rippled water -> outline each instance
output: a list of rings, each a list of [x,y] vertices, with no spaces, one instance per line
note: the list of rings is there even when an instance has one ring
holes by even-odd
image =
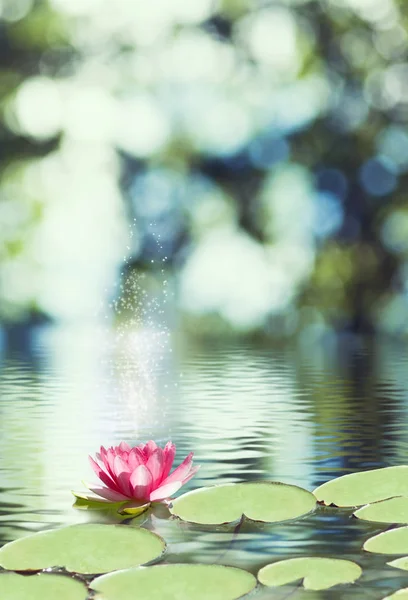
[[[278,349],[269,345],[236,343],[199,344],[158,331],[140,330],[118,335],[93,329],[47,329],[34,331],[31,342],[3,352],[0,377],[0,544],[41,529],[78,522],[107,521],[113,517],[73,509],[70,489],[82,489],[81,480],[93,478],[86,458],[102,444],[171,439],[177,444],[177,461],[192,450],[202,470],[187,486],[191,488],[222,482],[269,479],[300,485],[310,490],[333,477],[358,470],[407,463],[408,421],[408,353],[405,346],[349,339],[332,340],[324,344],[302,344]],[[169,545],[168,561],[218,562],[247,568],[255,573],[258,568],[279,557],[318,555],[352,558],[366,569],[358,584],[315,594],[290,586],[261,593],[258,598],[344,598],[380,598],[401,587],[408,586],[408,575],[384,565],[387,560],[361,552],[364,539],[384,529],[351,519],[351,512],[320,508],[314,515],[295,522],[278,525],[245,524],[232,544],[234,527],[198,528],[154,515],[143,524],[163,535]]]

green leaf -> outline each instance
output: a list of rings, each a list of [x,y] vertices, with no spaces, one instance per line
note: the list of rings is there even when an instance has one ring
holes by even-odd
[[[80,504],[85,503],[92,507],[99,508],[120,506],[125,503],[123,501],[119,502],[112,502],[108,500],[98,496],[94,494],[82,492],[78,492],[71,490],[71,492],[76,499]]]
[[[86,600],[88,595],[87,588],[80,582],[69,577],[52,574],[41,574],[30,576],[24,576],[14,573],[9,573],[5,572],[0,574],[0,598],[10,600]]]
[[[121,514],[135,517],[140,515],[147,511],[151,505],[151,503],[143,504],[142,505],[137,503],[128,502],[120,507],[117,511]]]
[[[357,510],[354,514],[354,516],[360,519],[370,521],[386,523],[408,523],[408,496],[401,496],[369,504]]]
[[[78,495],[73,505],[74,508],[82,510],[100,510],[118,512],[124,503],[112,503],[102,502],[90,500],[84,497],[81,497]]]
[[[399,590],[391,595],[384,598],[382,599],[385,600],[408,600],[408,588],[404,588],[404,589]]]
[[[69,571],[85,574],[98,574],[148,563],[161,557],[165,550],[166,545],[163,539],[147,530],[139,528],[132,528],[120,525],[86,524],[72,526],[31,535],[7,544],[0,549],[0,565],[9,570],[39,570],[55,566],[64,567]]]
[[[151,503],[141,504],[134,502],[127,502],[113,503],[88,497],[75,492],[72,493],[76,496],[76,500],[72,507],[82,510],[98,510],[110,512],[115,512],[122,515],[127,515],[136,517],[147,511],[151,505]]]
[[[387,563],[390,566],[400,569],[408,571],[408,556],[406,556]]]
[[[142,504],[134,501],[118,502],[112,502],[97,496],[94,494],[88,494],[80,492],[72,491],[72,494],[75,496],[76,500],[73,506],[78,509],[87,510],[97,510],[114,511],[120,514],[127,514],[133,516],[137,516],[143,513],[151,506],[150,502]]]
[[[347,507],[359,506],[391,498],[397,496],[401,496],[408,495],[408,466],[396,466],[350,474],[332,480],[320,486],[313,492],[317,499],[327,505],[335,504],[336,506]]]
[[[185,521],[202,524],[219,524],[237,521],[244,515],[253,520],[267,522],[278,522],[297,518],[313,510],[316,504],[314,496],[309,492],[299,487],[275,482],[245,483],[227,484],[204,488],[189,492],[174,500],[170,509],[171,513],[179,517]]]
[[[256,580],[253,575],[241,569],[219,565],[177,564],[170,564],[122,571],[97,578],[91,583],[91,588],[101,593],[100,600],[159,600],[163,599],[170,600],[234,600],[243,596],[253,590],[256,586]]]
[[[370,538],[366,541],[363,547],[368,552],[384,554],[408,554],[408,527],[401,527],[384,532]]]
[[[264,567],[258,572],[258,580],[264,585],[270,587],[280,586],[300,580],[303,580],[303,586],[309,590],[318,590],[327,589],[339,584],[353,583],[362,575],[362,569],[356,563],[346,560],[315,557],[302,557],[275,562]]]

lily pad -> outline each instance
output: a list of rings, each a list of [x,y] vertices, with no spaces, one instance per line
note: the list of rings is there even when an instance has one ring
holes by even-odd
[[[31,535],[7,544],[0,549],[0,565],[6,569],[19,571],[26,570],[38,570],[56,566],[63,567],[69,571],[85,574],[92,574],[103,573],[148,563],[161,557],[166,547],[164,540],[157,535],[145,529],[127,527],[119,525],[86,524],[71,526],[59,529],[47,531]]]
[[[362,569],[356,563],[346,560],[315,557],[302,557],[275,562],[264,567],[258,572],[258,580],[264,585],[270,587],[275,587],[302,580],[304,588],[311,590],[320,590],[327,589],[339,584],[353,583],[362,575]]]
[[[179,564],[172,564],[143,568],[131,569],[99,577],[92,582],[91,588],[100,593],[97,597],[101,600],[158,600],[164,598],[168,600],[233,600],[240,598],[254,589],[257,583],[253,575],[241,569],[219,565]]]
[[[308,491],[296,486],[273,482],[253,482],[249,483],[225,484],[206,488],[202,488],[185,494],[174,500],[170,512],[185,521],[202,524],[218,524],[234,522],[240,519],[244,515],[252,520],[267,522],[279,522],[297,518],[313,510],[316,504],[315,497]]]
[[[342,507],[351,507],[364,505],[398,496],[408,495],[408,466],[404,465],[366,471],[346,475],[332,480],[320,486],[313,492],[317,499],[327,505],[334,505]]]
[[[401,527],[384,532],[370,538],[366,541],[363,547],[368,552],[383,554],[404,554],[408,553],[408,527]]]
[[[354,516],[360,519],[370,521],[386,523],[408,523],[408,496],[401,496],[369,504],[357,510],[354,514]]]
[[[390,566],[400,569],[408,571],[408,556],[406,556],[387,563]]]
[[[9,600],[48,600],[80,600],[86,600],[88,593],[87,588],[80,582],[69,577],[52,574],[42,574],[31,576],[24,576],[14,573],[0,573],[0,597]]]
[[[404,589],[399,590],[391,595],[384,598],[382,599],[385,600],[408,600],[408,588],[404,588]]]

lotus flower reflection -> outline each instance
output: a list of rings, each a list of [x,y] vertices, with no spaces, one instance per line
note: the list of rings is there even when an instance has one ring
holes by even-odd
[[[97,484],[86,484],[92,494],[78,494],[74,492],[75,496],[84,500],[115,503],[120,502],[131,502],[144,505],[154,502],[162,502],[169,498],[194,476],[199,467],[192,467],[193,453],[190,453],[174,471],[170,473],[175,456],[176,448],[172,442],[168,442],[164,448],[158,447],[154,441],[131,448],[127,443],[123,442],[118,446],[106,449],[102,446],[96,456],[96,460],[89,456],[91,466],[103,485]]]

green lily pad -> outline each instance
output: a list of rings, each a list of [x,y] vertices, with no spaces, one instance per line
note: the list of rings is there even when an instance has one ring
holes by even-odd
[[[278,522],[297,518],[313,510],[316,504],[315,496],[301,487],[274,482],[252,482],[250,483],[224,484],[206,488],[202,488],[185,494],[173,501],[170,512],[185,521],[202,524],[219,524],[237,521],[244,515],[251,520],[267,522]]]
[[[14,573],[9,573],[5,572],[0,574],[0,597],[9,600],[56,600],[86,600],[88,595],[87,588],[80,582],[69,577],[52,574],[41,574],[30,576],[24,576]]]
[[[354,514],[354,516],[360,519],[370,521],[386,523],[408,523],[408,496],[401,496],[369,504],[357,510]]]
[[[408,527],[401,527],[384,532],[370,538],[366,541],[363,547],[368,552],[383,554],[404,554],[408,553]]]
[[[6,569],[19,571],[26,570],[39,570],[55,566],[64,567],[69,571],[85,574],[92,574],[103,573],[148,563],[161,557],[166,547],[164,540],[158,536],[145,529],[127,527],[119,525],[86,524],[71,526],[59,529],[47,531],[31,535],[7,544],[0,549],[0,565]]]
[[[400,569],[408,571],[408,556],[407,556],[392,561],[387,563],[390,566]]]
[[[320,486],[313,492],[317,499],[327,505],[334,505],[342,507],[351,507],[364,505],[398,496],[408,495],[408,466],[404,465],[366,471],[346,475],[330,481]]]
[[[302,580],[304,588],[311,590],[320,590],[327,589],[339,584],[353,583],[362,575],[362,569],[356,563],[346,560],[315,557],[302,557],[275,562],[264,567],[258,572],[258,580],[264,585],[270,587],[275,587]]]
[[[408,600],[408,588],[404,588],[404,589],[399,590],[391,595],[384,598],[382,599],[385,600]]]
[[[131,569],[99,577],[92,582],[91,588],[100,593],[96,596],[101,600],[160,600],[164,598],[168,600],[234,600],[240,598],[254,589],[257,583],[253,575],[241,569],[219,565],[179,564],[172,564],[143,568]]]

